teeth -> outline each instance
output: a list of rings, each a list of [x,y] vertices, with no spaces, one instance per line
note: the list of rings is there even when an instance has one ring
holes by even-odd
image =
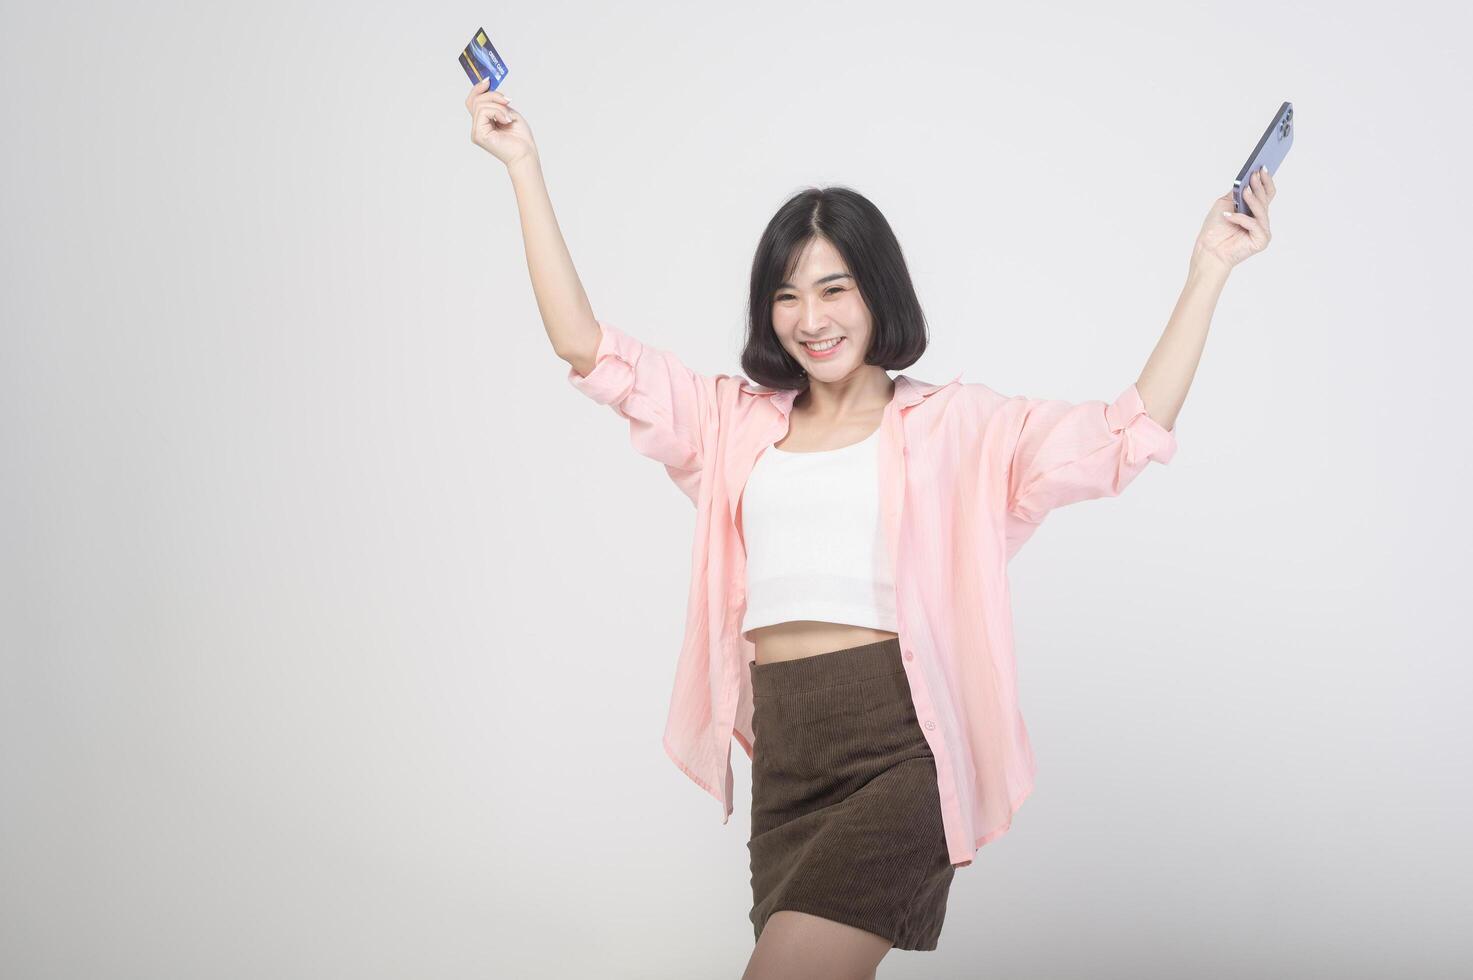
[[[836,338],[830,341],[820,344],[805,344],[810,350],[821,351],[829,349],[836,345],[843,338]]]

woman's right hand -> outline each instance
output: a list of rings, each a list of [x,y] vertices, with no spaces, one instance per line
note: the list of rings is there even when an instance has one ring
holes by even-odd
[[[490,153],[509,167],[516,162],[536,153],[535,141],[525,119],[511,107],[508,99],[500,93],[489,90],[490,81],[487,77],[472,88],[466,99],[466,107],[472,118],[471,140]]]

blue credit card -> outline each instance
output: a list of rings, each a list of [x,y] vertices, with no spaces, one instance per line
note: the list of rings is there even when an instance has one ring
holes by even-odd
[[[507,75],[509,70],[482,28],[477,31],[474,37],[459,56],[459,62],[473,84],[478,84],[485,78],[490,77],[489,90],[496,90]]]

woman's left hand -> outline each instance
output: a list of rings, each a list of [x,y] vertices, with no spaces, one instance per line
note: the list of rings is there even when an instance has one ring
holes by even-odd
[[[1203,225],[1193,249],[1193,261],[1203,258],[1217,262],[1229,269],[1247,258],[1264,250],[1271,240],[1268,205],[1276,194],[1275,184],[1266,169],[1260,169],[1251,176],[1248,186],[1243,189],[1243,200],[1253,214],[1236,213],[1231,191],[1216,200]]]

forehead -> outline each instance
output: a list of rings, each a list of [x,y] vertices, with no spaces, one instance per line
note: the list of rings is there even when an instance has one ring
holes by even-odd
[[[797,269],[811,269],[818,266],[832,267],[833,270],[842,270],[846,268],[841,255],[831,242],[824,238],[815,236],[807,241],[797,254],[794,264]]]
[[[795,284],[818,286],[830,281],[851,277],[849,270],[841,255],[826,239],[814,238],[804,245],[793,263],[793,267],[780,285],[791,287]]]

